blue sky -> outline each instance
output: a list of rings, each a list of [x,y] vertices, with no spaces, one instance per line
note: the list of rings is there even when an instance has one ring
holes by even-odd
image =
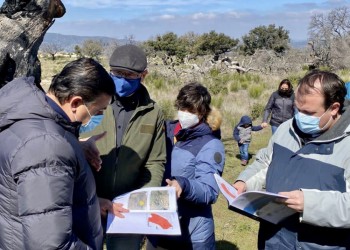
[[[224,33],[234,38],[239,38],[257,26],[273,24],[277,26],[282,26],[290,32],[290,38],[294,40],[307,40],[307,30],[311,15],[315,13],[325,13],[332,9],[343,6],[350,6],[350,0],[94,0],[61,0],[66,8],[66,14],[57,20],[48,32],[75,35],[107,36],[121,39],[132,34],[136,40],[146,40],[170,31],[180,35],[192,31],[199,34],[213,30]],[[0,0],[1,5],[5,0]]]

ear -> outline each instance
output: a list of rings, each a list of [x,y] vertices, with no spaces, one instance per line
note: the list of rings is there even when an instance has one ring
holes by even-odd
[[[340,103],[338,102],[336,102],[332,104],[330,108],[331,108],[331,112],[332,116],[334,116],[338,114],[339,112],[340,107]]]
[[[83,100],[81,96],[74,96],[70,98],[69,102],[73,112],[77,111],[76,110],[79,106],[84,104]]]
[[[141,74],[141,79],[143,80],[146,76],[148,74],[148,70],[146,68]]]

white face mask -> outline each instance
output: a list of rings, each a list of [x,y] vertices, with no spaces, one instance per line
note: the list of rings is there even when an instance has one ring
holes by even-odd
[[[199,121],[198,115],[190,113],[185,111],[180,111],[179,109],[178,114],[178,118],[182,128],[187,128],[192,127],[200,122]]]

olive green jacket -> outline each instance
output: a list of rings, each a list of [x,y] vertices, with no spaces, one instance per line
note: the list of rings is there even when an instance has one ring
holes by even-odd
[[[142,187],[151,186],[160,186],[163,177],[166,160],[166,150],[165,141],[164,120],[162,112],[159,107],[150,97],[145,87],[141,86],[143,93],[139,96],[143,97],[138,106],[131,117],[122,139],[122,144],[119,150],[118,159],[116,153],[116,125],[112,107],[110,105],[104,113],[104,118],[102,122],[90,135],[97,134],[107,130],[107,135],[96,143],[100,152],[102,160],[102,167],[100,171],[94,173],[95,177],[97,189],[97,195],[102,198],[112,199],[119,195]],[[83,134],[84,138],[90,134]]]

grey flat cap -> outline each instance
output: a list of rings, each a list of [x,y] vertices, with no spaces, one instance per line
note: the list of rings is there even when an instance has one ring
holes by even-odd
[[[116,48],[113,53],[111,57],[109,62],[111,69],[120,69],[132,71],[139,73],[143,72],[146,69],[147,65],[147,58],[145,53],[142,49],[137,46],[130,44],[126,44],[128,45],[123,45]]]

